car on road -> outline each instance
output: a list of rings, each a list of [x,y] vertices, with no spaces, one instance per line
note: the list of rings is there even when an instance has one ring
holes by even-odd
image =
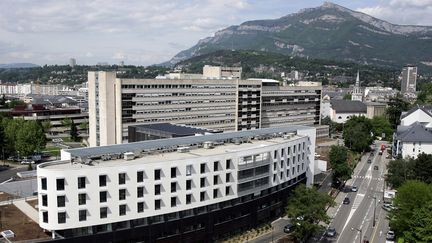
[[[357,192],[357,190],[358,190],[356,186],[353,186],[351,189],[352,192]]]
[[[287,224],[286,226],[285,224],[283,231],[286,233],[291,233],[293,231],[294,225],[292,224]]]
[[[373,160],[369,159],[368,158],[367,163],[372,163],[372,161]]]
[[[336,232],[337,233],[335,229],[335,228],[330,227],[330,228],[327,229],[326,234],[327,237],[332,237],[336,236]]]
[[[25,159],[21,161],[21,164],[34,164],[35,162],[33,160],[29,159]]]
[[[343,204],[350,204],[350,199],[347,197],[345,197],[343,201]]]
[[[394,231],[390,230],[391,231],[388,231],[386,236],[386,240],[394,240],[395,239],[395,235]]]
[[[374,166],[374,170],[378,170],[380,168],[378,166]]]

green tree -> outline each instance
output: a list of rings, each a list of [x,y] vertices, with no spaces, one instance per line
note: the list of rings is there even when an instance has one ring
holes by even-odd
[[[42,126],[38,122],[34,121],[25,121],[20,128],[16,132],[16,136],[15,147],[16,151],[18,151],[21,156],[28,156],[32,155],[36,151],[40,151],[45,147],[46,143],[46,138]]]
[[[79,139],[77,128],[76,125],[73,121],[73,119],[70,125],[70,134],[71,140],[76,142],[80,140]]]
[[[80,129],[84,130],[88,130],[89,124],[87,120],[86,122],[82,122],[79,126]]]
[[[70,118],[64,118],[61,122],[62,126],[67,127],[69,127],[70,128],[72,123],[73,123],[72,119]]]
[[[432,186],[423,182],[415,181],[406,181],[402,186],[398,188],[398,192],[393,202],[395,208],[390,213],[390,225],[397,233],[410,232],[410,224],[413,219],[415,211],[421,208],[428,203],[432,201]]]
[[[403,235],[406,242],[432,242],[432,201],[428,201],[423,207],[414,209],[412,219],[408,221],[408,226],[409,230],[403,232]]]
[[[42,127],[44,132],[47,133],[48,133],[51,127],[51,123],[48,119],[47,121],[42,121],[41,124]]]
[[[388,141],[392,139],[393,130],[391,124],[387,118],[383,116],[379,116],[371,119],[372,129],[373,134],[376,136],[382,136],[382,134],[385,134],[385,140],[389,140]]]
[[[354,151],[359,152],[368,151],[369,147],[373,140],[372,134],[372,125],[371,120],[365,117],[361,116],[352,116],[345,124],[343,130],[343,136],[345,145],[349,148]]]
[[[430,184],[432,183],[432,154],[427,154],[423,153],[418,155],[417,159],[413,160],[413,174],[415,175],[415,179]]]
[[[343,182],[351,178],[352,170],[348,163],[348,150],[346,147],[333,145],[330,150],[329,154],[329,158],[332,169],[332,176],[333,184],[336,188],[337,187],[341,186]]]
[[[390,98],[387,109],[386,110],[386,115],[388,118],[391,124],[393,129],[396,129],[400,121],[400,117],[403,111],[406,111],[410,109],[410,104],[404,100],[402,95],[399,93],[394,97]]]
[[[351,100],[352,99],[352,95],[350,93],[346,93],[345,95],[344,93],[343,99],[346,100]]]
[[[410,159],[407,160],[400,158],[399,159],[393,160],[389,162],[388,166],[388,170],[386,178],[387,183],[388,183],[394,188],[399,188],[406,181],[415,178],[414,169],[414,161]]]
[[[294,191],[292,196],[289,200],[286,210],[288,217],[292,218],[292,222],[295,226],[293,231],[293,235],[297,241],[303,242],[311,235],[324,230],[324,227],[318,223],[323,222],[329,223],[330,219],[326,212],[327,207],[335,204],[332,198],[327,194],[318,192],[315,188],[309,188],[304,185],[299,185]]]
[[[423,84],[420,90],[420,92],[417,97],[417,101],[415,101],[419,104],[431,104],[432,102],[432,83],[426,83],[424,84]]]
[[[16,155],[17,150],[16,149],[16,144],[18,131],[22,128],[25,121],[22,119],[3,119],[3,122],[2,122],[4,130],[5,148],[7,156],[8,155]]]

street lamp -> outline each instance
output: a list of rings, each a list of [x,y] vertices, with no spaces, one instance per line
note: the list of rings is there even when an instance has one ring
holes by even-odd
[[[362,243],[362,229],[360,229],[352,227],[351,230],[353,231],[354,230],[358,230],[356,231],[360,232],[360,241],[358,242]]]

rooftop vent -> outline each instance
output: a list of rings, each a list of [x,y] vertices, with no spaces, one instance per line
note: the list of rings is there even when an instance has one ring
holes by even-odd
[[[124,155],[124,160],[129,161],[129,160],[133,160],[135,157],[134,153],[132,152],[125,152]]]
[[[212,142],[211,141],[207,141],[203,143],[203,147],[206,149],[212,149],[214,147]]]
[[[185,153],[190,151],[190,147],[179,147],[178,149],[177,147],[177,152],[181,153]]]

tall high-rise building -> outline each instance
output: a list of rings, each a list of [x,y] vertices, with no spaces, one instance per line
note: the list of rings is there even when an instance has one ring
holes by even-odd
[[[72,58],[70,58],[69,63],[70,68],[71,67],[75,67],[76,65],[76,59]]]
[[[232,131],[251,130],[266,127],[282,126],[287,124],[316,125],[320,123],[320,110],[321,86],[308,86],[300,87],[280,86],[276,83],[258,79],[254,80],[223,79],[130,79],[116,78],[115,72],[89,72],[88,79],[89,117],[90,145],[94,146],[124,143],[128,141],[128,126],[139,124],[167,123],[181,124],[225,131]]]
[[[401,86],[401,91],[403,94],[408,93],[415,93],[416,91],[417,71],[417,67],[415,66],[408,65],[404,67],[403,66],[401,77],[402,75]]]

